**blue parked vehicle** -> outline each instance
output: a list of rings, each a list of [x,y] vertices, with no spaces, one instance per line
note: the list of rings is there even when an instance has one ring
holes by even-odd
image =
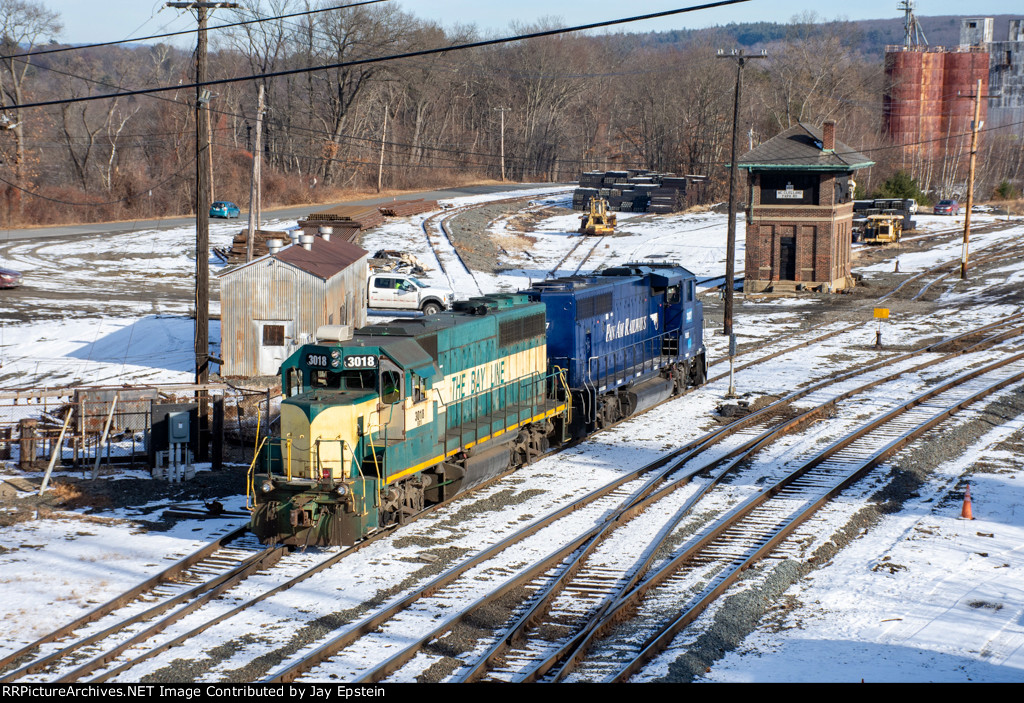
[[[234,203],[227,201],[217,201],[212,204],[209,214],[210,217],[223,218],[227,219],[240,217],[240,208]]]

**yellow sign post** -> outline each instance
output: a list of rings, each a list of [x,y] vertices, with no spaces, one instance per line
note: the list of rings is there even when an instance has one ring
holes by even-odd
[[[874,308],[874,316],[878,321],[878,328],[876,332],[876,339],[875,348],[880,349],[882,348],[881,337],[881,321],[889,319],[889,309],[885,308]]]

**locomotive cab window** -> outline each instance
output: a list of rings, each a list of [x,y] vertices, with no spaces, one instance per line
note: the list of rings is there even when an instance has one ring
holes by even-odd
[[[667,303],[671,304],[680,302],[680,288],[677,284],[669,287],[667,292],[666,301]]]
[[[303,388],[303,376],[301,370],[296,368],[293,368],[288,371],[287,378],[288,379],[286,391],[286,396],[291,397],[302,392]]]
[[[335,372],[327,370],[315,370],[311,372],[311,387],[339,390],[342,388],[342,373]]]
[[[383,359],[381,363],[380,380],[380,398],[382,403],[389,404],[394,404],[400,402],[403,396],[402,382],[404,373],[394,365]]]
[[[346,370],[340,374],[342,386],[345,390],[371,390],[376,388],[377,380],[377,375],[375,370]]]
[[[413,403],[420,403],[426,399],[427,393],[426,380],[415,373],[413,375]]]

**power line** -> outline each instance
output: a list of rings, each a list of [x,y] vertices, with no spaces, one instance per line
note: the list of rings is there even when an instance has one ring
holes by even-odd
[[[16,185],[0,177],[0,182],[27,194],[48,201],[72,206],[89,207],[114,204],[127,201],[142,196],[137,195],[100,203],[66,201],[52,198]],[[968,132],[945,137],[921,141],[881,146],[847,152],[835,152],[836,155],[861,154],[889,151],[967,136]],[[275,149],[267,148],[265,152],[277,155],[355,166],[376,166],[372,162],[349,159],[327,158],[321,155],[304,155]],[[144,187],[143,190],[151,190],[162,187],[181,175],[182,171],[194,161],[193,156],[183,167],[164,180],[153,185]],[[405,169],[412,168],[438,168],[437,164],[386,163],[388,167]],[[1024,124],[1022,121],[981,129],[979,133],[999,130]],[[563,165],[584,164],[593,161],[589,159],[568,159],[558,158],[558,162]],[[463,154],[491,159],[499,159],[499,154],[480,152],[462,152]],[[727,165],[728,161],[707,161],[700,164],[707,167],[722,166]],[[458,163],[459,159],[431,156],[431,160],[453,163]],[[622,166],[644,166],[641,161],[622,161],[617,163]],[[506,159],[527,162],[530,158],[525,156],[506,155]],[[232,144],[214,142],[220,148],[243,149]],[[428,150],[451,151],[455,150],[424,146],[414,147],[409,148],[420,148]],[[477,165],[487,167],[495,164],[486,162]],[[353,138],[362,141],[374,141],[368,138]],[[935,162],[940,159],[932,158],[923,161]],[[387,143],[397,146],[403,146],[397,143]],[[314,133],[318,130],[306,130]],[[797,160],[803,157],[792,157]]]
[[[39,56],[57,53],[90,49],[178,36],[195,34],[196,30],[192,29],[114,41],[82,45],[69,46],[10,55],[0,56],[0,60]],[[364,0],[346,5],[341,5],[294,13],[273,17],[255,19],[208,27],[208,31],[223,29],[294,17],[317,14],[336,10],[388,2],[392,0]]]
[[[0,182],[25,194],[44,200],[55,203],[79,207],[96,207],[116,204],[142,197],[141,191],[151,191],[160,188],[174,180],[182,177],[182,171],[189,167],[195,159],[193,157],[180,168],[164,180],[152,185],[143,187],[138,194],[104,202],[80,202],[66,201],[49,197],[37,192],[29,190],[0,177]]]
[[[718,0],[718,1],[690,7],[580,25],[454,45],[366,59],[360,59],[317,66],[262,73],[232,78],[227,78],[128,91],[111,94],[28,103],[7,105],[4,109],[22,109],[60,105],[138,95],[147,95],[157,93],[238,83],[261,79],[303,74],[437,54],[509,43],[563,34],[578,32],[688,13],[708,9],[745,3],[751,0]]]

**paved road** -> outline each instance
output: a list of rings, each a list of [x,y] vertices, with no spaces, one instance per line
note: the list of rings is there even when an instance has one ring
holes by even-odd
[[[195,222],[195,216],[117,222],[43,227],[23,229],[0,229],[0,241],[57,237],[71,237],[79,235],[119,233],[149,229],[167,229],[189,225]],[[481,185],[460,187],[426,192],[405,194],[398,196],[325,204],[265,210],[263,216],[278,219],[297,219],[308,214],[340,205],[376,205],[401,200],[407,200],[423,198],[434,200],[559,185],[550,183],[538,184]],[[247,223],[247,213],[243,212],[237,222]]]

